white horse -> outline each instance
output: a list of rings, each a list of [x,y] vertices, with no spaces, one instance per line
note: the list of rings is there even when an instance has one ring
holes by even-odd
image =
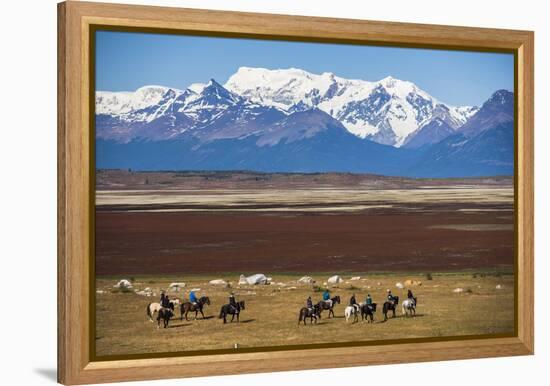
[[[351,306],[347,306],[344,311],[344,315],[346,319],[346,321],[347,323],[352,316],[354,317],[353,323],[358,322],[358,317],[360,308],[359,305],[349,305]]]
[[[155,302],[151,303],[147,306],[147,315],[152,323],[153,322],[154,322],[153,318],[154,316],[162,307],[160,303]],[[170,302],[173,306],[175,310],[177,306],[179,306],[181,302],[178,298],[177,298],[169,300],[171,301]]]
[[[403,301],[402,306],[402,314],[407,317],[411,315],[411,317],[416,315],[416,302],[412,299],[407,299]]]

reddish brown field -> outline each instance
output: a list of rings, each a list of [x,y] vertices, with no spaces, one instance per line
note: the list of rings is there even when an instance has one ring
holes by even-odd
[[[486,268],[509,268],[513,266],[513,191],[510,179],[460,180],[402,180],[383,177],[343,175],[284,176],[222,175],[191,176],[187,179],[175,174],[119,173],[108,178],[103,174],[102,186],[112,189],[105,196],[99,195],[96,218],[96,274],[101,275],[120,275],[234,272],[243,273],[303,272],[406,271],[428,272]],[[139,188],[138,182],[147,180],[147,189],[128,192],[121,188]],[[319,190],[310,194],[305,188],[308,178],[311,186]],[[227,189],[222,189],[223,181],[227,181]],[[258,190],[250,189],[255,184],[259,184]],[[167,185],[172,189],[159,190]]]

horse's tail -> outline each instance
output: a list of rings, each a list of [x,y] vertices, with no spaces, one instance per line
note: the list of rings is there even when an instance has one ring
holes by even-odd
[[[298,323],[299,325],[302,321],[302,318],[305,317],[303,312],[302,311],[301,309],[299,313],[299,318]]]
[[[152,303],[149,303],[147,306],[146,313],[149,318],[152,319],[151,310],[150,312],[150,307]]]
[[[222,306],[220,310],[219,319],[223,318],[224,310],[224,306]]]

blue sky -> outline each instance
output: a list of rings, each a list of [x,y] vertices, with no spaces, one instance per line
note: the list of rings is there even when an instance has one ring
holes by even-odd
[[[162,85],[183,89],[194,82],[207,82],[211,77],[223,84],[240,66],[261,67],[273,69],[294,67],[315,73],[332,72],[341,77],[376,81],[390,75],[396,78],[412,81],[427,92],[442,101],[454,105],[481,105],[497,89],[513,90],[514,80],[514,60],[512,54],[505,54],[436,50],[292,42],[226,38],[199,37],[121,32],[98,31],[96,37],[96,89],[104,91],[131,91],[145,85]]]

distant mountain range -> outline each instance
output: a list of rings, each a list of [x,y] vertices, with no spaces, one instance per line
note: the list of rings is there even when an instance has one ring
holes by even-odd
[[[514,98],[511,92],[499,89],[480,108],[469,106],[453,107],[439,101],[412,83],[388,77],[376,82],[344,79],[328,72],[318,75],[297,69],[276,70],[242,67],[223,86],[212,79],[206,84],[194,84],[184,90],[158,86],[145,86],[133,92],[96,91],[96,168],[130,168],[142,170],[237,170],[308,172],[358,172],[423,177],[452,177],[513,174],[514,148]]]

